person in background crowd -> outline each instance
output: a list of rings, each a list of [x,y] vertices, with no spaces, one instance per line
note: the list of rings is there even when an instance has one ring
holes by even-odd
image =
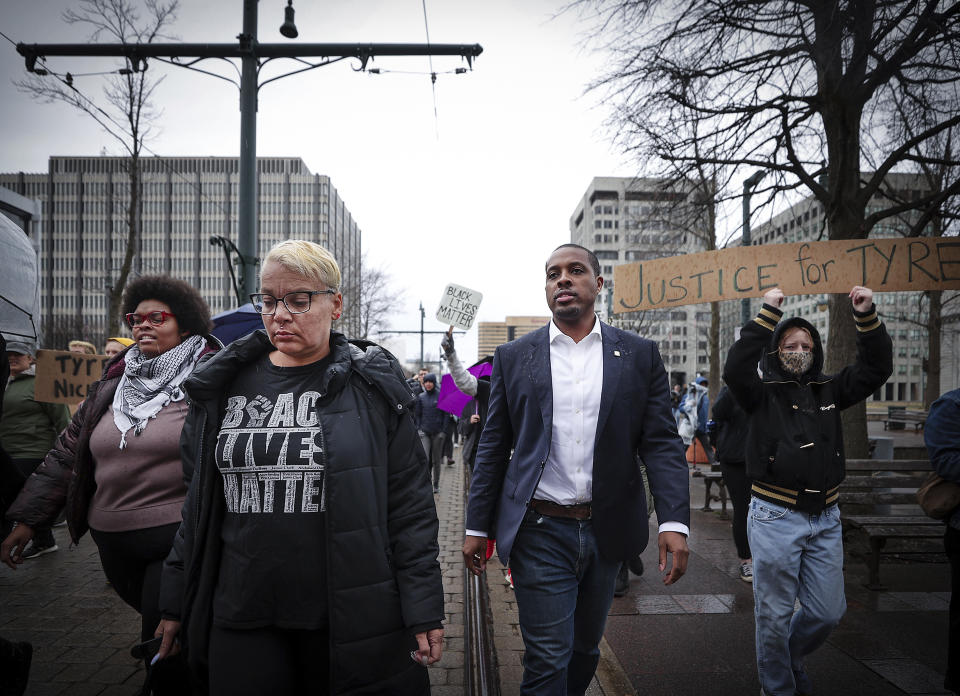
[[[663,579],[668,586],[684,575],[688,558],[689,490],[682,449],[670,411],[668,377],[654,342],[601,323],[593,309],[604,283],[596,255],[577,244],[557,246],[545,264],[545,296],[553,317],[548,325],[495,349],[490,402],[470,487],[463,554],[466,569],[479,576],[485,570],[487,537],[496,538],[500,559],[511,568],[525,650],[521,694],[583,695],[596,672],[600,644],[620,564],[640,554],[648,540],[646,493],[638,462],[646,464],[660,527],[658,541],[660,571],[666,570],[669,553],[674,563]]]
[[[694,428],[693,436],[701,445],[707,458],[707,463],[712,464],[714,460],[713,449],[710,444],[707,429],[709,409],[708,380],[702,376],[697,376],[694,383],[689,385],[687,393],[678,406],[678,410],[688,417]],[[696,472],[696,464],[692,466]]]
[[[68,344],[68,351],[76,353],[93,355],[97,354],[96,347],[90,342],[82,340],[71,340]]]
[[[424,392],[423,383],[423,379],[428,371],[424,368],[420,368],[417,374],[411,377],[406,380],[409,389],[415,397]]]
[[[456,352],[452,332],[447,332],[441,341],[441,349],[445,355],[451,375],[457,388],[464,393],[475,398],[466,405],[459,421],[462,438],[462,453],[464,461],[472,471],[481,432],[486,419],[490,392],[489,375],[479,379],[463,367]]]
[[[4,685],[0,691],[3,696],[23,696],[28,683],[33,651],[32,643],[26,641],[16,642],[0,637],[0,675],[3,675]],[[23,478],[15,468],[3,449],[0,439],[0,522],[5,515],[6,510],[22,486]],[[2,423],[2,404],[10,373],[6,339],[0,333],[0,423]],[[7,530],[5,525],[0,525],[4,528],[2,536],[6,535]]]
[[[432,474],[433,486],[434,493],[438,493],[441,464],[443,460],[443,450],[445,435],[445,426],[449,415],[438,407],[438,401],[439,391],[436,387],[437,380],[435,374],[427,373],[423,379],[424,392],[417,397],[414,409],[414,415],[423,449],[427,457]]]
[[[925,442],[933,470],[941,477],[956,484],[960,484],[960,389],[955,389],[944,394],[931,405],[924,429]],[[944,545],[951,571],[951,594],[948,625],[948,660],[944,688],[955,694],[960,693],[960,506],[947,517],[944,538]]]
[[[457,434],[457,421],[454,415],[447,413],[444,425],[444,432],[443,455],[447,462],[448,467],[454,464],[453,452],[454,445]]]
[[[91,385],[85,401],[6,514],[19,524],[0,546],[0,559],[13,569],[24,560],[24,545],[66,505],[66,520],[74,544],[89,530],[97,545],[105,575],[118,595],[141,615],[141,640],[150,640],[160,619],[159,595],[162,564],[172,546],[186,493],[179,443],[188,407],[182,385],[203,355],[220,347],[219,341],[206,333],[211,327],[209,308],[196,290],[186,282],[163,275],[147,275],[129,282],[121,306],[137,344],[107,363],[101,380]],[[154,694],[180,694],[188,692],[186,668],[179,660],[147,671]]]
[[[425,460],[409,410],[413,401],[396,360],[377,346],[359,347],[331,328],[342,312],[341,275],[335,258],[318,243],[289,239],[270,249],[261,268],[261,292],[251,295],[253,306],[262,316],[265,329],[238,339],[201,366],[185,385],[194,404],[184,429],[184,471],[191,479],[182,524],[164,571],[161,661],[174,649],[174,636],[182,634],[190,666],[212,694],[290,696],[309,693],[418,695],[430,693],[426,666],[441,659],[445,600],[438,558],[438,522]]]
[[[777,287],[766,292],[759,315],[741,329],[740,339],[730,348],[722,377],[749,418],[749,435],[746,447],[746,472],[751,481],[752,498],[748,518],[748,537],[753,559],[757,667],[761,686],[766,696],[790,696],[814,693],[805,658],[824,643],[845,612],[842,535],[837,490],[844,477],[844,452],[840,411],[860,402],[882,386],[892,372],[892,344],[873,303],[871,289],[855,285],[850,293],[857,332],[857,361],[834,375],[823,374],[824,356],[819,333],[811,323],[797,316],[781,322],[784,293]],[[756,373],[759,362],[763,378]]]
[[[733,508],[732,532],[740,563],[739,568],[740,579],[746,582],[753,582],[752,559],[747,532],[747,515],[750,498],[750,481],[746,474],[745,447],[748,437],[749,425],[747,415],[738,404],[727,386],[723,386],[713,407],[713,418],[716,424],[717,455],[725,486],[730,498]]]
[[[111,337],[106,340],[103,354],[111,358],[118,354],[135,343],[132,339],[124,337]]]
[[[25,481],[33,474],[70,420],[70,413],[67,405],[35,401],[34,394],[36,381],[34,360],[35,350],[33,344],[22,341],[9,341],[6,352],[9,362],[11,378],[4,395],[3,411],[4,416],[0,424],[0,443]],[[59,550],[51,529],[54,519],[36,526],[31,544],[21,551],[20,558],[24,560],[41,556]]]

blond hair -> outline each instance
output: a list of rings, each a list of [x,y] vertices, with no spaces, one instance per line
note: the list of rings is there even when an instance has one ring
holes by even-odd
[[[341,271],[335,258],[324,246],[305,240],[285,240],[272,247],[264,259],[261,270],[270,262],[276,263],[284,268],[305,278],[339,292],[341,283]]]
[[[68,344],[68,350],[71,350],[75,348],[81,349],[83,353],[96,355],[97,351],[96,347],[90,342],[82,340],[71,340]]]

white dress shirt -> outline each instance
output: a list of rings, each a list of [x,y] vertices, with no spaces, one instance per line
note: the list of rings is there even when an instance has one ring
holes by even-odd
[[[549,339],[553,410],[550,452],[534,497],[549,500],[562,505],[585,503],[592,501],[592,488],[594,447],[603,385],[603,357],[600,321],[595,319],[592,331],[578,343],[563,333],[552,320],[549,327]]]
[[[552,384],[553,412],[550,452],[541,477],[533,497],[565,505],[591,502],[595,440],[603,386],[603,359],[601,323],[596,317],[591,332],[578,343],[560,330],[552,320],[549,326],[549,341]],[[674,531],[689,535],[689,527],[679,522],[666,521],[659,524],[659,532]],[[466,534],[473,536],[487,536],[486,531],[466,529]]]

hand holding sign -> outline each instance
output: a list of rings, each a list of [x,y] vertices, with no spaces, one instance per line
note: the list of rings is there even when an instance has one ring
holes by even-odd
[[[872,305],[873,292],[870,288],[859,286],[854,286],[849,295],[852,301],[854,309],[859,312],[865,312],[869,310]]]
[[[773,307],[778,308],[782,305],[784,298],[784,293],[778,286],[764,293],[763,300],[764,303]]]
[[[436,314],[436,319],[440,322],[466,330],[471,328],[483,295],[474,290],[450,283],[446,288],[439,304]]]

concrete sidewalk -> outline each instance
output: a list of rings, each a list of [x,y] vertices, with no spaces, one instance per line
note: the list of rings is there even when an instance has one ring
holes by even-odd
[[[716,512],[703,512],[693,506],[690,541],[691,555],[687,574],[673,586],[665,587],[656,568],[657,554],[655,542],[642,554],[647,572],[640,578],[632,577],[630,595],[614,600],[605,635],[636,692],[645,696],[663,696],[759,694],[755,663],[752,585],[740,580],[729,520],[720,520],[718,504]],[[943,694],[950,578],[945,558],[938,562],[881,563],[881,574],[889,590],[876,593],[865,588],[866,564],[853,556],[847,551],[845,566],[847,613],[826,644],[811,656],[807,665],[817,693],[883,696]],[[692,500],[702,500],[702,478],[691,478]],[[656,539],[655,520],[651,522],[651,541]]]

